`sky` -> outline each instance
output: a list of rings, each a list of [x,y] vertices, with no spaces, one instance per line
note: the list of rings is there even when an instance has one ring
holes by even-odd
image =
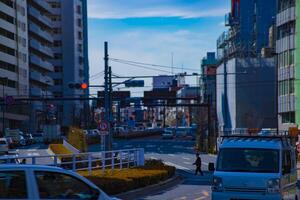
[[[218,37],[226,28],[224,25],[224,19],[225,13],[229,12],[230,0],[88,0],[88,22],[90,77],[90,84],[103,84],[103,74],[98,74],[104,70],[104,63],[103,59],[104,53],[103,47],[106,40],[109,46],[109,57],[113,58],[168,66],[172,66],[172,53],[173,55],[173,66],[181,69],[174,70],[175,73],[184,72],[191,73],[196,72],[200,73],[200,66],[201,60],[208,52],[216,50],[216,41]],[[154,75],[162,75],[171,74],[172,70],[166,68],[154,70],[144,69],[139,67],[122,64],[110,61],[110,65],[114,74],[123,76]],[[132,90],[134,96],[140,96],[142,90],[150,90],[151,88],[147,87]],[[190,78],[186,83],[195,84],[195,78]],[[146,80],[145,85],[151,86],[151,80]],[[96,94],[95,90],[91,90],[91,94]],[[190,70],[183,70],[187,68]]]

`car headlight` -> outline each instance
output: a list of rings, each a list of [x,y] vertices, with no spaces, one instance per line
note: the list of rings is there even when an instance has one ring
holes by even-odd
[[[223,182],[222,178],[218,177],[213,177],[212,190],[213,191],[218,192],[223,191]]]
[[[267,192],[270,193],[279,193],[280,191],[280,179],[276,179],[278,178],[274,179],[269,179],[267,182]]]

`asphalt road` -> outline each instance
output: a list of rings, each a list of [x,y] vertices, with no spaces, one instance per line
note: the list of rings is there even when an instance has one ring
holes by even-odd
[[[136,198],[139,200],[203,200],[210,199],[210,184],[212,176],[207,172],[208,162],[215,162],[216,156],[213,155],[203,154],[200,155],[202,159],[202,168],[205,172],[203,177],[199,175],[197,176],[194,175],[194,170],[195,166],[192,164],[195,160],[195,154],[193,150],[194,141],[175,140],[163,140],[159,138],[145,138],[147,139],[124,140],[115,141],[113,145],[114,149],[145,148],[145,155],[146,159],[156,159],[163,160],[166,164],[174,166],[177,168],[177,175],[183,177],[183,181],[179,184],[173,187],[164,189],[153,193],[145,193],[143,197]],[[89,151],[95,151],[100,148],[100,145],[95,145],[91,147],[90,146]]]

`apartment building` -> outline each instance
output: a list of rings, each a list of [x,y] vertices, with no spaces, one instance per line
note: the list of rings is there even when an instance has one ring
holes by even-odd
[[[300,5],[294,0],[278,0],[278,7],[276,19],[277,34],[276,49],[277,57],[278,79],[278,110],[279,130],[288,130],[289,127],[298,126],[300,121],[300,115],[299,111],[300,105],[297,101],[297,91],[299,91],[299,84],[297,84],[299,77],[298,68],[296,60],[298,51],[297,44],[297,35],[300,34],[296,29],[296,9],[299,9]]]
[[[82,90],[74,88],[70,88],[69,85],[73,83],[88,83],[88,72],[89,68],[88,63],[87,36],[87,4],[86,0],[70,0],[66,1],[58,0],[47,0],[51,7],[53,12],[51,15],[53,26],[53,47],[54,59],[51,61],[54,66],[54,71],[51,75],[54,81],[54,86],[51,88],[53,93],[54,97],[88,97],[88,90]],[[88,114],[83,112],[87,110],[88,102],[78,101],[66,101],[57,103],[58,121],[62,126],[68,126],[74,124],[83,124],[86,120]]]
[[[54,68],[51,62],[54,55],[51,48],[53,44],[52,29],[52,22],[49,16],[51,13],[51,8],[49,4],[45,1],[35,0],[28,0],[27,5],[28,15],[28,19],[29,59],[30,77],[29,75],[30,91],[30,97],[52,97],[52,94],[50,90],[54,83],[52,78],[49,76],[52,71],[53,73]],[[42,129],[44,124],[48,123],[48,115],[47,111],[48,103],[44,101],[34,101],[30,103],[31,107],[30,118],[30,130],[34,131],[38,129]]]
[[[14,98],[21,97],[28,97],[29,91],[29,82],[28,49],[27,8],[27,0],[0,0],[0,73],[0,98],[2,99],[12,95]],[[28,120],[28,110],[27,105],[20,103],[13,105],[1,105],[0,118],[0,132],[2,133],[4,129],[2,128],[18,128],[24,124],[24,122]]]

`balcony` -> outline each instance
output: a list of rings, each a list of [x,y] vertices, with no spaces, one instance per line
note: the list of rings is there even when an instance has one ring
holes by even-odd
[[[52,10],[51,6],[45,1],[39,0],[33,0],[31,1],[36,2],[34,3],[40,6],[40,7],[44,9],[44,11],[48,12],[52,14],[51,10]]]
[[[279,104],[278,111],[280,113],[291,112],[295,111],[295,95],[291,94],[289,95],[279,96],[279,97],[278,101],[279,99],[278,106]]]
[[[42,23],[46,26],[49,26],[47,27],[52,28],[52,23],[50,19],[48,18],[35,8],[31,6],[29,6],[28,12],[30,16],[36,19]]]
[[[43,46],[41,43],[36,40],[31,38],[29,43],[31,48],[32,48],[50,57],[53,57],[53,52],[52,52],[51,48],[47,47],[48,46]]]
[[[288,36],[287,36],[276,41],[276,53],[280,53],[288,50],[296,48],[295,47],[295,35],[290,35]]]
[[[280,26],[290,21],[294,21],[296,17],[296,10],[294,5],[293,7],[291,7],[282,11],[283,12],[278,13],[276,19],[276,26]]]
[[[48,76],[45,76],[38,72],[33,70],[31,70],[30,73],[30,79],[34,80],[49,86],[53,86],[54,84],[54,82],[52,78]]]
[[[30,31],[36,34],[40,37],[52,43],[53,43],[53,38],[51,34],[43,30],[37,25],[33,23],[29,23],[29,31]]]
[[[55,71],[54,70],[54,67],[53,66],[50,62],[43,60],[37,56],[33,55],[30,55],[30,63],[31,63],[38,66],[51,72]]]

